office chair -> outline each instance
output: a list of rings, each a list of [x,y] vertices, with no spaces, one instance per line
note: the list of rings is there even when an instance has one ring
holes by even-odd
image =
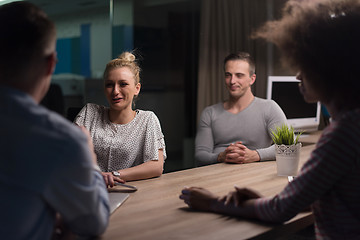
[[[50,110],[54,111],[58,113],[63,116],[65,111],[64,108],[65,103],[63,93],[61,88],[60,85],[56,84],[50,84],[50,85],[49,89],[47,93],[40,103],[40,104],[44,106]]]

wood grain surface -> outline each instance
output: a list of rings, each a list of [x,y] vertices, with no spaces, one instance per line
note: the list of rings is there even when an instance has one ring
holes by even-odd
[[[237,239],[272,239],[292,233],[307,226],[313,222],[313,215],[309,212],[300,214],[284,224],[269,224],[205,212],[199,212],[190,210],[179,197],[181,190],[186,186],[196,186],[206,188],[218,195],[224,195],[233,189],[234,185],[251,188],[256,190],[265,196],[273,196],[284,188],[287,183],[287,177],[279,177],[276,173],[276,161],[270,161],[248,164],[226,164],[222,163],[164,174],[158,178],[128,183],[137,186],[138,191],[131,193],[127,201],[111,215],[109,226],[106,231],[99,239],[202,239],[206,240]],[[307,144],[317,142],[320,132],[316,132],[300,140],[307,143],[301,150],[300,159],[300,166],[307,160],[311,152],[315,148],[315,144]],[[115,192],[123,190],[114,188]],[[171,161],[171,156],[165,161]]]

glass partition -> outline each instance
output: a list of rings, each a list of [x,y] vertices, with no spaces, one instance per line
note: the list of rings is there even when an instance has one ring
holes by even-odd
[[[108,0],[65,0],[61,1],[43,0],[29,0],[44,10],[56,24],[57,32],[57,49],[59,61],[51,83],[60,85],[64,96],[64,116],[71,120],[79,109],[86,103],[90,102],[107,105],[103,92],[102,76],[106,63],[123,52],[135,50],[135,54],[141,58],[140,65],[142,69],[141,75],[142,87],[136,108],[154,111],[160,120],[165,137],[168,155],[164,171],[169,171],[195,167],[194,152],[194,141],[196,133],[197,119],[197,104],[199,61],[199,44],[200,36],[203,32],[200,27],[201,17],[201,9],[208,4],[223,4],[222,0]],[[261,64],[267,64],[272,73],[277,75],[290,74],[279,68],[278,53],[270,49],[267,59],[260,59]],[[285,0],[271,0],[267,1],[255,0],[259,10],[267,7],[270,16],[278,14]],[[231,0],[226,2],[231,5]],[[253,14],[249,17],[257,17]],[[265,80],[262,84],[267,85]]]

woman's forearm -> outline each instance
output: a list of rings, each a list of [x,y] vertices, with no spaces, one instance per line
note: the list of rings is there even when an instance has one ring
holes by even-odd
[[[163,150],[159,150],[159,159],[157,160],[152,160],[133,167],[125,169],[118,170],[119,173],[120,171],[120,178],[126,181],[129,181],[138,180],[161,176],[163,171],[164,160],[163,155]]]

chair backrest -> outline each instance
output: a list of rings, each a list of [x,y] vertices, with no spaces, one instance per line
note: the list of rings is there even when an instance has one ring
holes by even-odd
[[[70,107],[67,109],[67,113],[66,118],[72,122],[76,119],[75,118],[82,108],[80,107]]]
[[[60,86],[60,85],[51,83],[49,89],[47,93],[40,103],[40,104],[44,106],[50,110],[54,111],[64,116],[65,108],[64,109],[65,102],[62,90]]]

